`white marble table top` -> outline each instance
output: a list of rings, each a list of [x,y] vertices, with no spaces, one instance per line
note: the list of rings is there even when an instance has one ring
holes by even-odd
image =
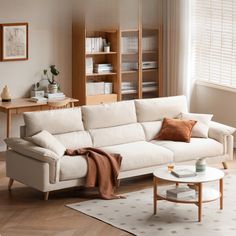
[[[205,172],[196,172],[197,174],[196,176],[192,177],[178,178],[171,174],[168,170],[167,166],[165,167],[161,167],[157,169],[153,172],[153,175],[159,179],[175,182],[182,183],[201,183],[215,181],[223,178],[224,176],[224,172],[216,168],[211,167],[207,167]],[[182,169],[180,170],[187,169],[195,172],[195,166],[181,165],[177,165],[174,168],[175,170]]]

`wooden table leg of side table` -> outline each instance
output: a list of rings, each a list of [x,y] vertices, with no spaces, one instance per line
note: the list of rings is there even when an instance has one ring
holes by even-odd
[[[157,202],[157,179],[154,175],[153,180],[153,199],[154,203],[153,201],[154,211],[154,216],[156,214]]]
[[[7,138],[11,137],[10,136],[11,130],[11,111],[9,108],[7,111]]]
[[[219,183],[220,187],[219,185],[220,191],[220,195],[221,193],[220,200],[220,209],[223,209],[223,178],[219,180]]]
[[[202,183],[199,183],[198,186],[198,222],[201,222],[202,214]]]

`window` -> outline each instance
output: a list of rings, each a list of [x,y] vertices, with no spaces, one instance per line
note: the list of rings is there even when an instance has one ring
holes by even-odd
[[[236,88],[236,0],[196,0],[192,9],[194,18],[193,22],[193,33],[192,38],[193,42],[194,68],[194,78],[198,80],[218,85],[234,88]]]

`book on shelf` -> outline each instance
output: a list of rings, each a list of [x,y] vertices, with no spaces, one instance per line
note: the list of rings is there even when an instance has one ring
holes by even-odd
[[[142,41],[142,50],[145,51],[156,51],[157,49],[157,45],[158,41],[157,40],[157,36],[153,35],[154,36],[143,36]]]
[[[171,189],[170,189],[166,191],[166,195],[167,197],[180,198],[194,197],[196,196],[196,192],[195,189],[192,189],[188,187],[179,187]]]
[[[156,69],[157,67],[157,62],[155,61],[143,61],[142,64],[142,68],[143,70],[148,69]],[[135,64],[135,69],[139,70],[138,69],[138,63]]]
[[[123,36],[121,39],[121,49],[122,53],[137,53],[138,51],[138,36]]]
[[[156,91],[157,89],[157,83],[155,82],[149,81],[151,82],[143,82],[142,85],[142,90],[143,92],[147,92]]]
[[[122,94],[126,94],[135,93],[137,92],[137,87],[135,87],[135,86],[133,83],[129,82],[122,82],[121,86],[121,90]]]
[[[40,103],[47,102],[48,99],[44,97],[31,97],[30,100],[31,102]]]
[[[171,174],[179,178],[193,177],[197,175],[196,172],[192,171],[188,169],[176,169],[178,170],[173,169],[171,172]]]
[[[136,63],[134,62],[122,62],[121,67],[122,71],[128,71],[137,70],[136,67]]]
[[[87,57],[86,60],[86,74],[90,74],[93,73],[93,58],[91,57]]]
[[[86,53],[91,53],[102,52],[103,50],[104,42],[105,38],[104,40],[102,37],[86,37],[85,43],[86,45]]]
[[[65,94],[61,92],[56,92],[58,93],[45,93],[45,97],[49,99],[60,99],[65,98]]]
[[[113,67],[112,65],[107,63],[108,64],[95,64],[94,67],[94,73],[102,73],[111,72],[113,71]]]

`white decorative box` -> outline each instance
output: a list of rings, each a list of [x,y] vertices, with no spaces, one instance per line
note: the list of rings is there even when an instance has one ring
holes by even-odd
[[[44,97],[45,94],[43,90],[31,90],[31,97]]]
[[[88,96],[95,95],[104,94],[104,82],[89,82],[87,83],[86,84],[86,93]]]
[[[113,90],[113,84],[110,82],[105,82],[104,85],[104,94],[112,94]]]

